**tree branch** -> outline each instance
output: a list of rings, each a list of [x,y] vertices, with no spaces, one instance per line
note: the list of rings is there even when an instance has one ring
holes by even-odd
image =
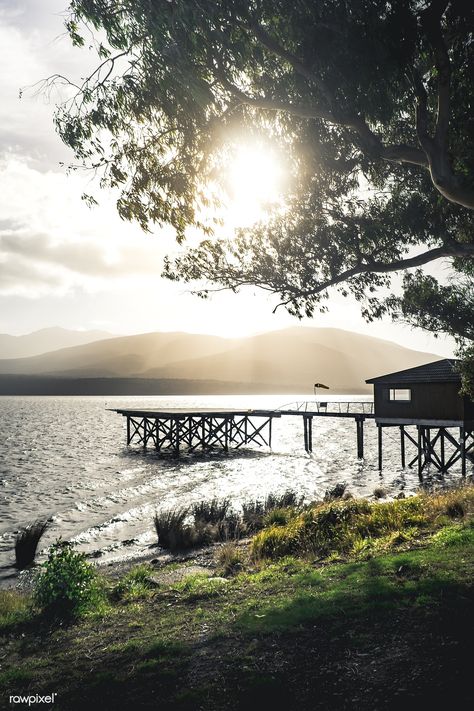
[[[440,258],[447,257],[457,257],[474,258],[474,244],[466,244],[450,243],[441,247],[434,248],[416,256],[387,263],[373,261],[369,264],[361,264],[342,272],[336,276],[323,282],[313,289],[305,291],[300,291],[296,296],[305,298],[319,294],[332,286],[334,286],[361,274],[370,273],[389,273],[420,266]],[[280,305],[286,305],[291,302],[288,300]]]
[[[441,28],[441,19],[449,3],[449,0],[433,0],[428,8],[421,15],[422,26],[433,51],[438,77],[438,97],[437,120],[434,138],[439,148],[447,149],[446,145],[449,125],[450,105],[450,89],[451,69],[449,57]]]

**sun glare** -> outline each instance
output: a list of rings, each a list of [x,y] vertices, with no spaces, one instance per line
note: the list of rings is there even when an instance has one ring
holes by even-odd
[[[245,147],[240,149],[229,166],[226,180],[229,197],[229,219],[237,226],[247,226],[264,218],[270,206],[278,201],[282,179],[282,168],[274,152],[262,147]]]

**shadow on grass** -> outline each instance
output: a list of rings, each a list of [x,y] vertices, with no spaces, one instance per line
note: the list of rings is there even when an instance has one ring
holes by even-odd
[[[70,711],[87,708],[114,709],[158,709],[162,711],[249,711],[253,709],[277,711],[362,710],[428,708],[433,711],[470,699],[470,637],[474,624],[473,585],[454,562],[465,559],[459,549],[455,558],[450,550],[436,556],[420,551],[318,570],[301,569],[286,577],[278,570],[243,580],[244,595],[239,600],[230,593],[192,603],[211,617],[221,615],[220,633],[209,636],[181,631],[181,642],[169,640],[145,642],[142,629],[135,640],[126,641],[126,632],[118,630],[116,643],[105,645],[91,633],[89,649],[87,640],[80,643],[81,654],[69,648],[46,670],[42,670],[42,686],[60,694],[55,709]],[[19,676],[4,680],[4,686],[16,693],[22,692],[38,693],[32,678]],[[195,607],[189,608],[189,616],[196,615]]]

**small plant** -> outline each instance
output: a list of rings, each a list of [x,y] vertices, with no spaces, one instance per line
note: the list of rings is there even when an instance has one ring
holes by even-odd
[[[172,551],[181,550],[192,547],[192,530],[190,526],[185,523],[188,513],[188,508],[179,508],[177,509],[155,513],[154,519],[154,523],[159,545]]]
[[[205,523],[216,524],[224,520],[230,514],[231,504],[230,499],[226,498],[221,500],[216,498],[209,501],[202,501],[192,506],[192,511],[195,521]]]
[[[143,564],[134,567],[124,576],[122,577],[114,587],[112,593],[112,598],[120,600],[132,601],[149,596],[155,585],[151,580],[151,576],[153,572],[149,565]]]
[[[346,491],[347,487],[347,483],[343,482],[340,482],[335,485],[327,489],[325,493],[323,498],[324,502],[329,502],[337,500],[342,498]]]
[[[243,559],[242,554],[235,542],[227,542],[220,547],[217,556],[217,560],[219,568],[223,575],[228,576],[234,574],[243,568]]]
[[[31,606],[29,597],[15,590],[0,590],[0,630],[27,619],[31,612]]]
[[[35,601],[42,610],[62,618],[72,617],[79,617],[92,611],[99,611],[103,606],[104,598],[96,571],[86,559],[84,555],[74,550],[73,543],[58,541],[51,547],[47,561],[42,566],[42,572],[36,582],[34,594]]]
[[[263,521],[264,527],[275,525],[279,525],[281,526],[286,525],[294,514],[291,509],[283,508],[274,508],[269,511],[265,515]]]
[[[21,570],[33,564],[39,542],[45,532],[49,526],[51,522],[39,520],[21,529],[16,536],[15,541],[15,562],[17,569]]]

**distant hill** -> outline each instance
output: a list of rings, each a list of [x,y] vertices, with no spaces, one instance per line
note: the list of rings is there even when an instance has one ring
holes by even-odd
[[[104,391],[104,379],[112,379],[120,395],[120,379],[127,379],[127,393],[132,379],[166,382],[167,395],[171,383],[187,381],[190,394],[203,391],[204,383],[210,387],[209,392],[265,391],[311,393],[314,381],[325,383],[335,392],[370,392],[371,388],[364,383],[365,379],[440,359],[436,354],[415,351],[381,339],[339,329],[295,327],[239,339],[225,339],[214,336],[182,333],[152,333],[109,339],[67,348],[29,358],[0,360],[0,375],[40,376],[65,380],[87,379],[96,383],[99,392]],[[22,377],[22,392],[28,389],[27,381]],[[9,393],[15,381],[9,377]],[[94,390],[90,381],[86,391]],[[183,392],[181,385],[175,392]]]
[[[75,346],[114,337],[113,335],[106,332],[97,330],[81,331],[70,330],[58,327],[46,328],[21,336],[14,336],[6,334],[0,334],[0,359],[22,358],[33,356],[67,347]]]

